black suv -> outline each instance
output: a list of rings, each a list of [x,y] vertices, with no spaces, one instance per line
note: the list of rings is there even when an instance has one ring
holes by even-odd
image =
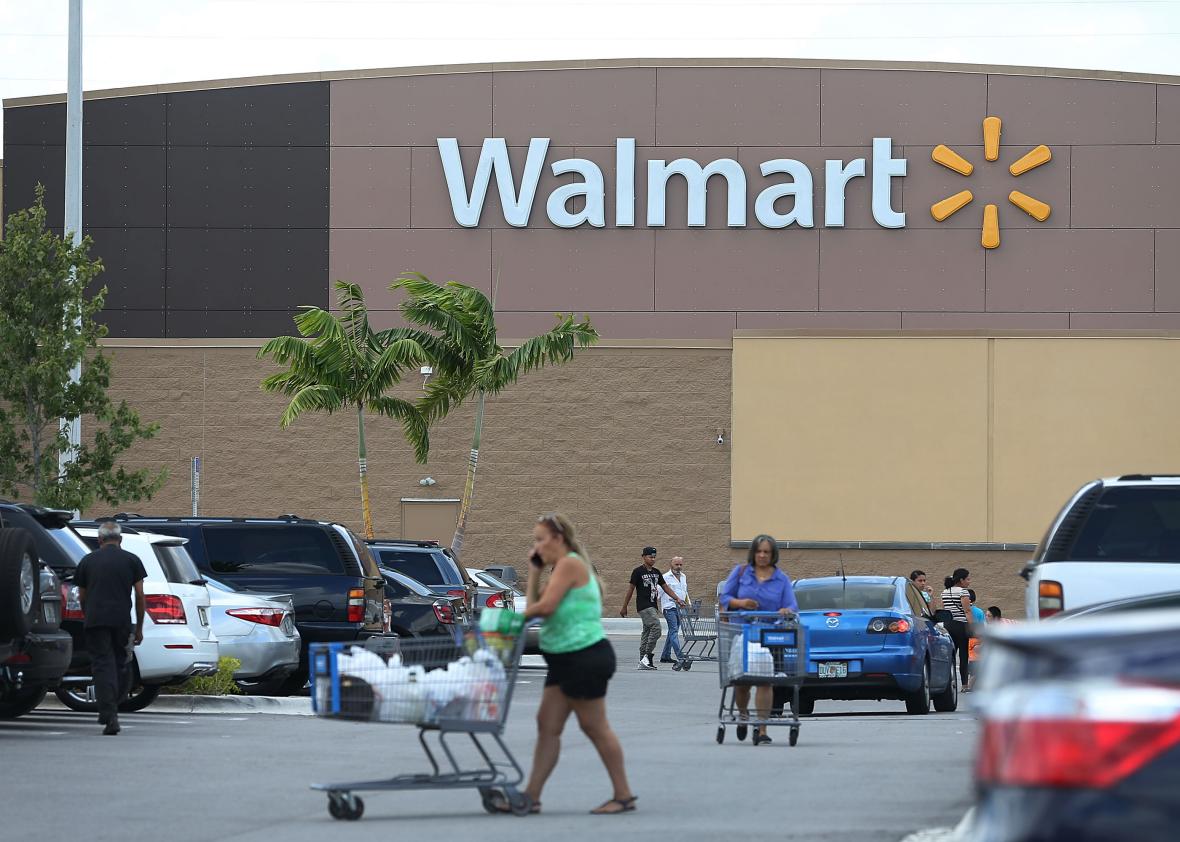
[[[347,642],[385,633],[384,608],[385,581],[369,548],[344,525],[287,515],[271,518],[159,517],[120,513],[113,518],[142,531],[188,538],[187,548],[199,569],[241,591],[291,594],[295,612],[295,622],[302,638],[301,667],[286,683],[283,692],[298,692],[307,681],[307,646],[314,642]]]
[[[62,630],[62,593],[60,581],[43,559],[42,547],[51,553],[57,549],[41,520],[60,530],[71,514],[24,505],[0,502],[0,719],[17,717],[37,707],[49,689],[56,687],[69,667],[73,648],[69,632]]]
[[[476,602],[477,585],[453,557],[449,549],[442,547],[435,541],[420,541],[401,539],[375,539],[366,542],[377,559],[380,566],[403,573],[427,586],[432,592],[442,596],[463,599],[469,613],[473,615],[479,614],[480,606]]]

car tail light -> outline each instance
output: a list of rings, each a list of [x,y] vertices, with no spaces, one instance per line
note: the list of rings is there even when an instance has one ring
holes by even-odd
[[[8,665],[25,664],[31,663],[32,657],[27,653],[20,653],[13,655],[1,663]]]
[[[75,620],[79,621],[84,620],[84,613],[81,606],[79,588],[75,585],[66,583],[62,583],[61,587],[62,601],[62,621]]]
[[[485,604],[489,608],[500,608],[504,607],[504,601],[502,593],[494,593],[488,597]]]
[[[905,633],[910,631],[912,627],[910,622],[904,618],[886,617],[878,617],[870,620],[867,628],[867,632],[876,634],[899,633]]]
[[[392,626],[392,614],[393,616],[392,601],[386,597],[383,601],[383,632],[387,634],[391,632]]]
[[[180,598],[171,594],[147,594],[145,598],[146,604],[146,612],[155,624],[186,624],[187,620],[184,606]]]
[[[1039,618],[1044,619],[1059,613],[1064,609],[1063,588],[1060,582],[1049,580],[1044,580],[1039,583],[1038,590],[1038,600]]]
[[[440,623],[447,624],[453,624],[455,621],[455,613],[452,604],[446,600],[436,600],[433,605],[434,612],[437,619]]]
[[[984,785],[1068,788],[1109,788],[1145,766],[1162,753],[1180,745],[1180,688],[1108,682],[1071,685],[1041,685],[1025,691],[998,691],[998,695],[987,708],[976,765],[976,779]]]
[[[364,589],[351,589],[348,594],[347,613],[347,621],[351,623],[359,623],[364,622],[365,616],[365,593]]]
[[[255,608],[229,609],[225,612],[228,616],[270,627],[280,627],[287,612],[283,609],[259,607]]]

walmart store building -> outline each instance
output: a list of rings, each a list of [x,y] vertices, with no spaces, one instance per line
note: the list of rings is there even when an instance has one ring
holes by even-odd
[[[783,565],[793,576],[872,572],[972,568],[983,599],[1019,611],[1022,561],[1071,490],[1096,475],[1177,469],[1180,349],[1180,78],[1025,68],[774,61],[661,60],[438,67],[234,80],[95,92],[85,100],[85,226],[105,264],[106,310],[118,390],[163,430],[136,458],[171,471],[166,490],[143,510],[179,514],[190,511],[190,459],[202,457],[200,511],[212,514],[301,514],[359,522],[352,418],[308,418],[281,432],[278,401],[257,388],[270,365],[255,358],[263,339],[290,332],[297,304],[328,305],[334,278],[360,283],[381,327],[398,321],[389,282],[405,269],[497,290],[501,337],[522,338],[549,327],[557,310],[589,314],[605,340],[567,367],[534,376],[490,404],[467,561],[520,564],[535,514],[557,508],[574,516],[609,582],[611,611],[644,544],[686,556],[694,593],[704,596],[757,531],[791,542]],[[430,464],[414,466],[394,425],[373,424],[369,453],[380,533],[446,537],[462,489],[472,417],[463,414],[436,431]],[[64,98],[42,97],[4,102],[4,212],[30,204],[35,182],[47,185],[51,219],[62,218]]]

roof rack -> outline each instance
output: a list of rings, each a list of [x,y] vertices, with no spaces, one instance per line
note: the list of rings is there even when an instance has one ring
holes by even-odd
[[[402,546],[411,546],[429,548],[437,548],[441,545],[435,540],[392,539],[375,538],[373,539],[366,539],[365,543],[370,545],[383,544]]]
[[[1130,474],[1119,476],[1117,481],[1149,481],[1155,479],[1180,479],[1180,474],[1161,474]]]
[[[275,523],[326,523],[314,519],[301,517],[297,515],[287,514],[277,516],[251,517],[196,516],[160,516],[144,515],[136,513],[119,513],[106,519],[114,520],[121,523],[133,520],[172,523]]]

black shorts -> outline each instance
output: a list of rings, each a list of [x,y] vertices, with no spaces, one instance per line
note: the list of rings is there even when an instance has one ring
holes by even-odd
[[[572,699],[587,700],[605,697],[608,684],[616,669],[616,658],[613,646],[604,638],[598,642],[586,648],[566,653],[542,653],[548,666],[545,687],[558,686],[563,694]]]

